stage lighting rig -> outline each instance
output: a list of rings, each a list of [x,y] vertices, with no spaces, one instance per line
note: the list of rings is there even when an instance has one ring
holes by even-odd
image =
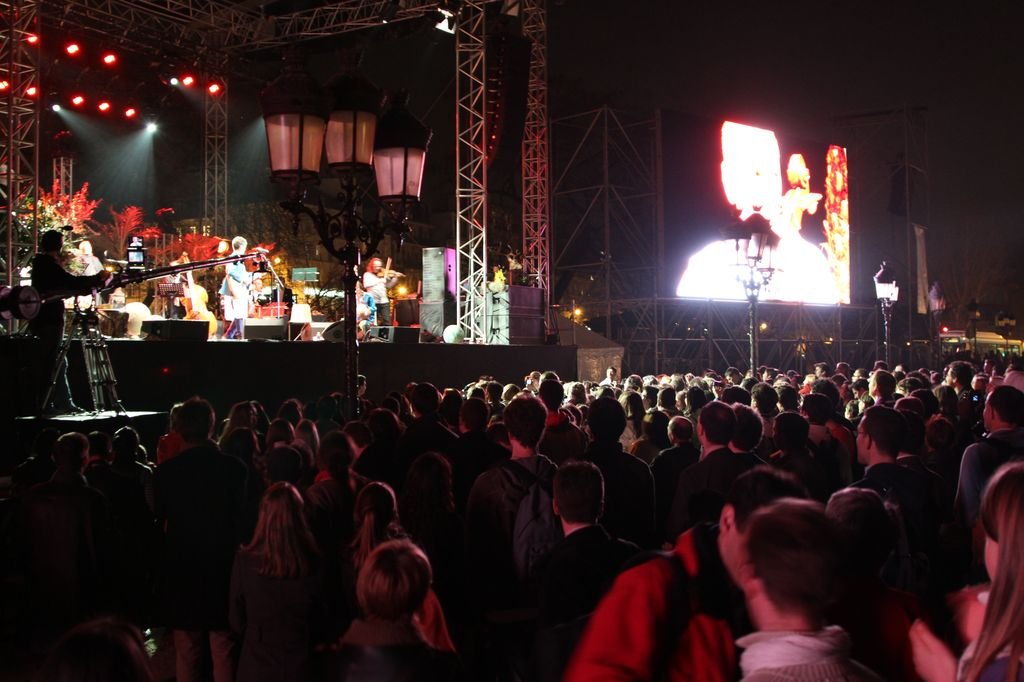
[[[260,98],[266,129],[273,180],[289,185],[291,197],[281,205],[293,215],[295,232],[304,216],[312,223],[324,248],[343,265],[343,287],[345,294],[345,381],[349,417],[358,415],[356,380],[358,369],[358,347],[356,341],[356,287],[360,262],[374,254],[389,231],[401,244],[408,230],[407,222],[411,208],[419,199],[427,149],[432,133],[407,110],[405,94],[388,97],[388,107],[381,115],[382,93],[351,67],[332,82],[327,93],[306,71],[294,52],[286,55],[284,72],[261,92]],[[321,200],[315,211],[303,202],[306,183],[318,183],[324,150],[330,170],[341,178],[340,210],[328,211]],[[376,219],[368,219],[365,207],[376,213]],[[375,176],[377,196],[372,193]]]

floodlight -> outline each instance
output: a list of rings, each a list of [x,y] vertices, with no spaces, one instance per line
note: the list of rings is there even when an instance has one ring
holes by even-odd
[[[117,56],[113,53],[106,53],[102,58],[103,63],[109,66],[115,64],[117,61]]]
[[[146,125],[146,131],[150,133],[153,133],[157,131],[158,127],[156,123],[154,122],[148,122]]]
[[[76,43],[69,43],[65,48],[66,53],[71,56],[74,56],[79,54],[81,50],[79,45]]]

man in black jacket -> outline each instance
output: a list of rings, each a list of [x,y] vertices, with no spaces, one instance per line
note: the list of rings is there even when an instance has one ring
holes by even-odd
[[[605,510],[600,522],[611,535],[633,542],[645,548],[652,548],[658,543],[655,534],[655,498],[654,479],[646,462],[624,452],[620,439],[626,425],[625,413],[620,403],[612,398],[600,398],[591,404],[588,419],[592,440],[584,454],[584,459],[597,465],[605,480]]]
[[[181,682],[203,679],[203,652],[208,643],[213,664],[213,682],[230,682],[234,681],[236,644],[230,632],[227,609],[229,586],[234,554],[241,538],[241,518],[246,485],[247,468],[240,460],[223,454],[211,439],[215,419],[211,404],[202,398],[192,398],[179,407],[173,426],[185,442],[181,453],[158,467],[154,476],[156,512],[164,527],[164,556],[159,567],[161,577],[158,590],[159,608],[162,623],[173,630],[176,653],[176,679]]]
[[[56,362],[64,335],[64,309],[62,297],[86,294],[109,283],[113,276],[105,271],[91,276],[75,276],[66,271],[60,263],[60,256],[63,245],[63,232],[59,230],[49,230],[40,237],[39,252],[32,260],[32,284],[44,301],[37,316],[29,322],[29,329],[38,339],[40,346],[40,364],[37,370],[37,387],[40,391],[37,403],[41,403],[55,371],[56,377],[49,405],[39,405],[44,412],[52,406],[57,413],[82,411],[73,403],[66,373],[67,362],[63,360],[58,368]]]

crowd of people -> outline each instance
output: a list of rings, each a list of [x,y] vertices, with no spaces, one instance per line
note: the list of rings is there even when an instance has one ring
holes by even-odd
[[[1024,539],[1024,363],[1004,369],[988,359],[980,367],[958,360],[939,371],[816,365],[809,375],[767,369],[621,378],[613,367],[602,382],[564,382],[552,372],[534,372],[515,385],[484,378],[458,389],[413,382],[374,405],[362,399],[359,418],[344,420],[341,395],[285,400],[272,416],[259,402],[239,401],[219,420],[209,402],[197,396],[172,407],[168,432],[150,454],[130,426],[111,434],[40,431],[29,457],[14,471],[5,540],[20,650],[30,653],[40,680],[157,680],[142,633],[166,632],[162,646],[173,646],[176,680],[720,680],[1024,680],[1024,597],[1019,586]]]

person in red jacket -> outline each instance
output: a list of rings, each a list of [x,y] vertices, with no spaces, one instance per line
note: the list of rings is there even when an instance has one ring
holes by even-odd
[[[718,524],[698,524],[681,535],[668,556],[652,558],[620,574],[593,614],[563,678],[569,682],[589,680],[699,680],[727,682],[736,678],[737,657],[733,640],[751,630],[744,611],[742,594],[737,590],[726,567],[741,564],[743,536],[748,518],[759,508],[784,497],[807,498],[807,492],[792,475],[761,465],[739,476],[731,487]]]

